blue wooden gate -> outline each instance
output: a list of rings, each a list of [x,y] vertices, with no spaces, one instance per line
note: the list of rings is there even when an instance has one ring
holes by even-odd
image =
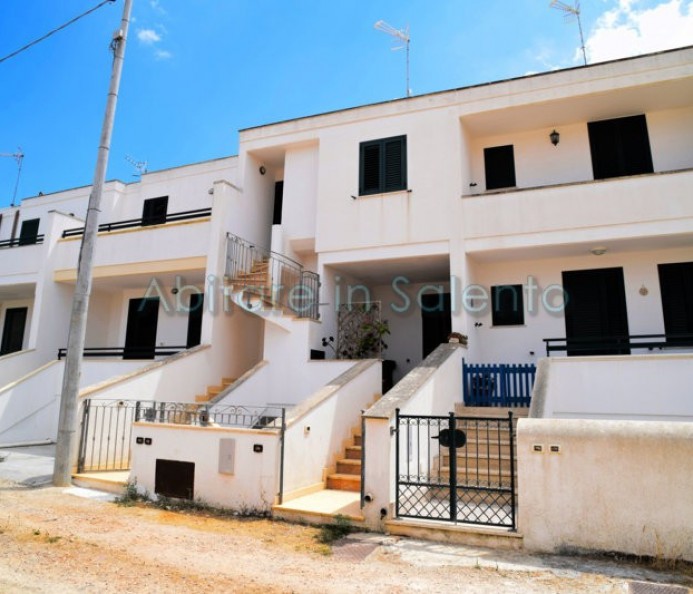
[[[531,400],[531,396],[537,367],[533,364],[471,364],[463,363],[463,391],[465,406],[488,407],[529,407]]]

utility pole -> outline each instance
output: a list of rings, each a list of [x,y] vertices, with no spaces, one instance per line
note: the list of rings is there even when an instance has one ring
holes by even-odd
[[[78,400],[79,384],[86,331],[87,314],[92,285],[92,265],[98,227],[98,218],[108,162],[116,106],[124,58],[132,5],[132,0],[125,0],[120,29],[114,33],[111,45],[114,56],[107,101],[101,133],[93,184],[89,200],[84,232],[79,255],[77,280],[74,294],[68,339],[68,349],[65,364],[60,404],[60,411],[53,480],[54,486],[67,486],[71,484],[72,465],[77,449]]]

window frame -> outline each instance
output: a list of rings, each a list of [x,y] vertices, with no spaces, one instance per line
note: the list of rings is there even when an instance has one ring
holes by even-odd
[[[504,284],[500,285],[491,285],[491,305],[492,327],[521,326],[525,326],[524,297],[522,284]],[[511,311],[504,311],[501,307],[504,303],[499,295],[506,294],[508,289],[513,289],[512,297],[513,303]]]
[[[407,135],[389,137],[360,142],[359,147],[359,196],[364,196],[394,192],[407,191]],[[375,173],[373,171],[367,172],[367,152],[374,147],[378,147],[377,164],[377,174],[378,180],[377,187],[373,185],[367,185],[367,178]],[[388,163],[388,158],[391,154],[388,146],[396,142],[399,144],[400,153],[395,170],[388,171],[393,164]],[[396,175],[399,179],[396,184],[388,183],[388,176]]]

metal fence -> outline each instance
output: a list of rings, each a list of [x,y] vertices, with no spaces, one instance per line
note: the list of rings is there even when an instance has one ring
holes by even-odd
[[[396,424],[396,516],[403,517],[505,527],[511,530],[516,530],[516,492],[515,447],[512,412],[505,418],[484,418],[456,417],[452,412],[447,416],[403,415],[397,409]]]
[[[465,406],[496,407],[528,407],[531,402],[531,398],[537,367],[533,364],[469,364],[463,363],[463,394]]]
[[[227,427],[240,427],[256,429],[276,429],[280,431],[283,446],[283,434],[285,427],[286,411],[284,407],[219,406],[174,402],[159,402],[148,400],[97,400],[87,399],[83,402],[80,441],[78,455],[78,472],[129,470],[131,459],[132,426],[136,422],[162,423],[206,427],[218,426]]]

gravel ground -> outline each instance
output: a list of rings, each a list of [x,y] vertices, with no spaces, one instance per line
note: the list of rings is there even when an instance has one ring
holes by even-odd
[[[316,528],[262,520],[225,519],[173,512],[144,506],[122,507],[109,502],[81,497],[57,488],[31,488],[0,481],[0,593],[44,592],[48,593],[89,592],[108,593],[233,592],[362,593],[446,592],[535,594],[628,593],[631,579],[692,586],[693,579],[683,574],[659,572],[639,566],[579,558],[536,556],[373,535],[353,535],[331,547],[316,542]]]

